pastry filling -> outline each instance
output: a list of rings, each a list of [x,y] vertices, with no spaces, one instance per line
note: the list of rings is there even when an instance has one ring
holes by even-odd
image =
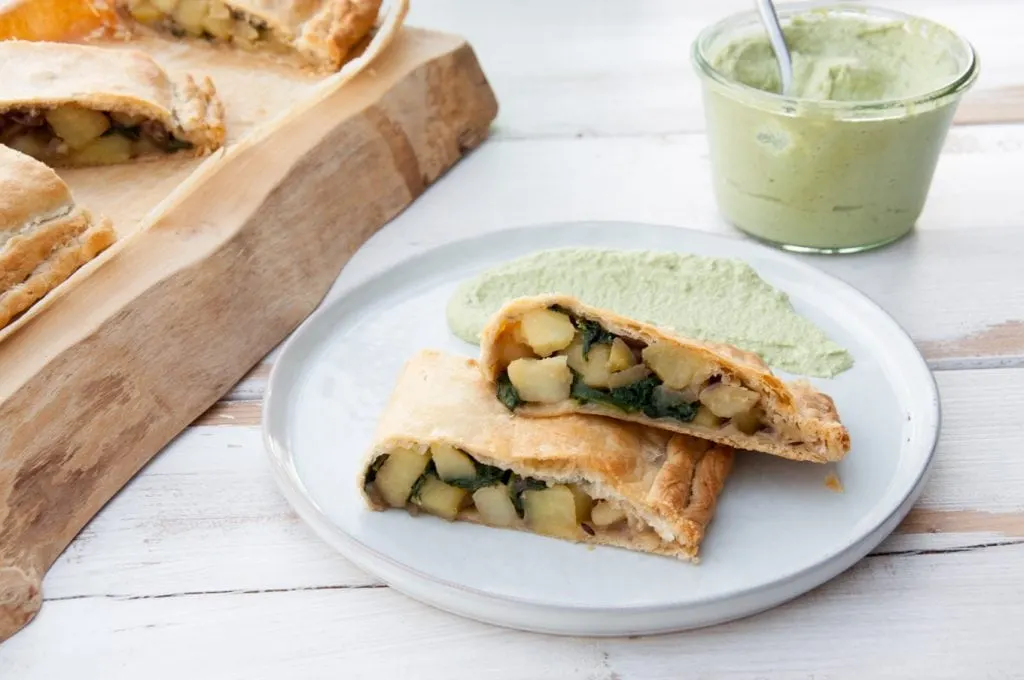
[[[265,20],[227,6],[222,0],[126,0],[127,11],[136,21],[154,28],[166,31],[178,37],[188,36],[232,43],[242,47],[252,47],[258,43],[275,43],[275,37]]]
[[[571,398],[580,403],[593,403],[657,419],[670,419],[689,424],[696,430],[715,430],[732,428],[748,436],[773,427],[760,403],[760,395],[721,367],[688,350],[663,343],[647,344],[615,335],[594,321],[577,317],[558,307],[529,311],[507,334],[502,349],[507,367],[497,380],[497,397],[512,411],[525,403],[554,404]]]
[[[10,111],[0,114],[0,142],[10,147],[44,162],[58,162],[71,165],[100,165],[121,163],[138,156],[169,153],[193,147],[192,143],[177,137],[161,122],[141,116],[115,111],[99,111],[72,104],[67,104],[48,109],[30,108]]]
[[[434,444],[424,451],[407,448],[396,448],[375,458],[365,478],[366,493],[377,502],[395,508],[404,508],[414,514],[422,511],[450,520],[471,519],[493,527],[527,529],[536,533],[571,540],[585,540],[587,536],[627,534],[655,547],[663,542],[657,533],[627,508],[612,500],[594,499],[581,485],[552,483],[530,477],[522,477],[512,472],[478,462],[464,451],[446,444]]]

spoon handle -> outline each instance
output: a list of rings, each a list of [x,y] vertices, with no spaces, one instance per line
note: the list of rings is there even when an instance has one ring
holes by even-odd
[[[757,0],[757,5],[763,22],[768,33],[770,42],[776,55],[779,67],[782,90],[782,94],[790,94],[792,82],[792,62],[777,15],[774,5],[772,0]]]

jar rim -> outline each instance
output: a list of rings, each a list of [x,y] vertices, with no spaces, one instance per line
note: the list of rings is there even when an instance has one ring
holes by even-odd
[[[867,116],[929,105],[939,105],[949,98],[960,95],[972,86],[980,70],[979,57],[973,45],[957,32],[942,24],[923,17],[891,9],[857,3],[813,0],[809,2],[790,3],[777,10],[780,22],[813,11],[829,13],[854,14],[864,16],[916,22],[947,32],[959,46],[967,62],[963,69],[947,83],[935,89],[908,97],[855,101],[819,100],[784,95],[759,89],[728,78],[712,66],[705,52],[710,40],[728,30],[750,25],[752,19],[759,24],[761,20],[756,11],[750,10],[732,14],[702,29],[691,44],[691,60],[701,75],[724,89],[740,94],[769,107],[813,108],[823,111],[839,111]]]

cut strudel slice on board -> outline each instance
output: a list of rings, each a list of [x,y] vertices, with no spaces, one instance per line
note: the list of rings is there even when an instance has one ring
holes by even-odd
[[[571,296],[551,295],[513,299],[495,314],[482,333],[481,366],[499,400],[519,415],[539,417],[579,413],[601,415],[688,434],[744,449],[765,452],[792,459],[817,462],[840,461],[849,450],[850,439],[831,398],[804,381],[787,383],[777,378],[756,355],[725,345],[696,341],[586,305]]]
[[[142,158],[158,158],[173,154],[204,155],[221,146],[224,140],[223,108],[209,77],[198,83],[186,75],[176,83],[151,57],[141,52],[72,44],[13,40],[0,42],[0,142],[56,167],[116,164]]]
[[[0,328],[8,325],[13,318],[26,310],[115,241],[117,235],[106,219],[94,220],[88,211],[76,205],[67,186],[51,168],[22,153],[0,145],[0,244]]]
[[[359,483],[372,510],[399,508],[413,513],[424,512],[444,518],[530,532],[572,541],[614,546],[689,560],[695,559],[733,461],[733,449],[707,441],[610,419],[574,415],[543,419],[518,418],[497,402],[474,359],[423,351],[407,362],[379,424],[374,444],[363,465]]]
[[[340,68],[352,49],[369,34],[376,21],[382,0],[117,0],[117,5],[137,22],[175,36],[200,38],[245,49],[295,54],[318,71],[334,71]]]

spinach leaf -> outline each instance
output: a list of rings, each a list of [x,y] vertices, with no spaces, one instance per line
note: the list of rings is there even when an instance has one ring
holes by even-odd
[[[575,320],[577,328],[582,334],[582,354],[584,359],[587,359],[591,347],[596,344],[610,344],[615,340],[616,336],[605,329],[598,323],[593,321],[577,318]]]
[[[473,492],[479,489],[493,485],[500,482],[506,471],[496,467],[483,464],[473,460],[476,470],[476,474],[474,478],[469,478],[445,480],[446,485],[447,484]]]
[[[669,417],[684,422],[690,422],[695,417],[700,406],[699,402],[688,402],[675,392],[662,388],[654,390],[651,402],[644,410],[645,414],[653,418]]]
[[[139,126],[125,126],[112,121],[110,129],[101,136],[106,136],[114,134],[118,134],[133,140],[137,140],[140,139],[141,131]]]
[[[580,403],[597,402],[607,403],[610,399],[610,394],[603,390],[586,385],[582,380],[577,372],[573,370],[573,381],[571,385],[570,396],[574,398]]]
[[[497,398],[511,411],[513,411],[523,403],[516,389],[512,384],[506,370],[498,377],[496,390]]]
[[[642,409],[651,402],[653,393],[655,389],[661,382],[656,376],[648,376],[648,377],[627,385],[608,390],[612,400],[636,409]]]
[[[375,481],[378,472],[383,465],[388,459],[390,454],[383,454],[375,459],[372,463],[365,477],[365,484],[368,485]]]
[[[522,502],[522,493],[528,490],[539,490],[547,487],[546,482],[529,477],[522,477],[514,473],[512,473],[509,483],[509,495],[517,514],[520,518],[524,517],[525,511]]]
[[[412,486],[409,497],[409,501],[418,498],[421,490],[424,484],[429,476],[437,477],[435,464],[432,459],[428,463],[424,471]]]
[[[584,359],[588,358],[589,352],[592,346],[596,344],[610,344],[615,340],[616,336],[602,327],[598,322],[580,318],[573,315],[571,311],[558,305],[552,305],[548,309],[569,316],[577,330],[581,332],[582,336],[582,354]]]
[[[168,135],[167,140],[162,144],[165,151],[171,152],[183,149],[189,149],[193,148],[194,144],[188,141],[179,139],[172,135]]]
[[[607,390],[592,387],[585,384],[575,371],[570,395],[581,403],[596,402],[612,406],[627,412],[642,412],[649,417],[654,418],[670,417],[683,422],[693,421],[699,407],[699,402],[689,402],[679,397],[673,392],[662,387],[660,379],[653,375],[628,385]]]
[[[581,403],[598,402],[613,406],[627,412],[645,411],[646,407],[650,405],[653,395],[654,389],[660,384],[660,380],[655,376],[650,376],[631,384],[607,390],[595,388],[587,385],[583,382],[578,373],[574,373],[574,377],[571,389],[571,396]]]

